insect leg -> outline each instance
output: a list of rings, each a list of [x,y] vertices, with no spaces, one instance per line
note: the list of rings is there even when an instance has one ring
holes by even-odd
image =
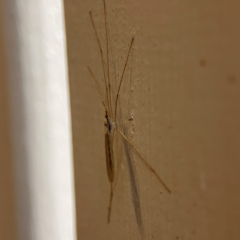
[[[137,155],[138,155],[141,160],[147,167],[156,177],[159,181],[164,187],[168,193],[171,193],[171,190],[169,188],[164,182],[153,168],[144,158],[140,153],[138,150],[130,140],[126,137],[122,131],[117,128],[116,128],[118,131],[122,136],[129,144],[135,151]]]

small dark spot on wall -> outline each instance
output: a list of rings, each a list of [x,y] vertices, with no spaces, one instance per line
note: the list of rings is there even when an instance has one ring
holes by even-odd
[[[207,65],[207,61],[204,59],[200,59],[199,64],[201,67],[206,67]]]
[[[177,237],[176,235],[176,239],[179,239],[178,235]]]
[[[192,235],[196,235],[196,231],[194,229],[192,232]]]
[[[169,124],[168,129],[172,129],[173,127],[174,126],[170,125]]]
[[[237,81],[237,79],[235,75],[233,74],[229,75],[227,78],[227,82],[230,84],[235,84]]]

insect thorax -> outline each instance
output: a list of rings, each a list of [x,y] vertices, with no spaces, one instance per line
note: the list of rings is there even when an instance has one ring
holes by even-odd
[[[112,134],[115,129],[115,123],[106,113],[105,118],[104,125],[106,128],[108,134]]]

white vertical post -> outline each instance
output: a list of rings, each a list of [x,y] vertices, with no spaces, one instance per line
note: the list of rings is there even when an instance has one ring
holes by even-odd
[[[5,19],[7,34],[10,79],[11,107],[12,113],[14,153],[16,172],[16,179],[19,233],[21,240],[75,240],[75,207],[74,196],[72,156],[71,129],[69,95],[67,71],[63,4],[62,0],[5,0],[6,17]]]

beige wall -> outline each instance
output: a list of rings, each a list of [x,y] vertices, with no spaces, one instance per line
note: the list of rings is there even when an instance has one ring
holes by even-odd
[[[214,239],[219,240],[240,239],[240,208],[238,207],[240,199],[239,163],[240,151],[239,77],[240,73],[239,63],[240,49],[240,5],[239,1],[160,1],[156,0],[144,1],[107,1],[110,41],[114,59],[110,62],[116,66],[116,72],[120,74],[131,36],[135,36],[134,50],[127,71],[127,76],[121,94],[124,101],[122,109],[125,117],[134,114],[134,121],[124,124],[133,131],[129,136],[149,162],[171,188],[172,194],[168,194],[136,156],[132,158],[137,170],[143,226],[147,239]],[[113,204],[112,220],[109,226],[106,222],[109,188],[105,166],[104,145],[104,110],[98,98],[96,89],[86,67],[90,65],[97,77],[102,78],[101,62],[95,38],[88,14],[89,10],[93,11],[101,41],[104,42],[103,4],[101,0],[81,1],[65,0],[72,110],[76,185],[78,232],[79,239],[141,239],[137,225],[133,208],[128,169],[124,152],[119,151],[117,160],[121,160]],[[129,106],[124,104],[129,100]]]

